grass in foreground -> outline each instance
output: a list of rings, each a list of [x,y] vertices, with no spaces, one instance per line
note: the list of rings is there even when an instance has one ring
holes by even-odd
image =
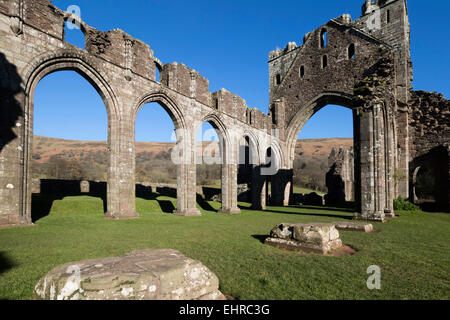
[[[239,299],[450,299],[450,233],[450,215],[438,213],[398,213],[401,217],[384,224],[375,223],[375,228],[382,232],[369,234],[346,232],[340,232],[343,242],[359,250],[355,256],[327,257],[289,253],[263,244],[260,239],[269,233],[271,228],[280,222],[328,222],[352,218],[352,212],[334,208],[312,207],[269,207],[266,212],[248,210],[244,203],[241,215],[230,216],[203,210],[203,217],[180,217],[161,212],[162,204],[175,203],[175,199],[159,196],[154,200],[137,199],[136,204],[141,218],[133,220],[112,221],[103,219],[103,204],[101,199],[85,196],[77,196],[54,201],[49,215],[37,221],[36,226],[0,230],[0,299],[28,299],[32,297],[34,284],[53,267],[67,262],[119,255],[143,248],[173,248],[192,258],[197,259],[206,265],[219,277],[221,291]],[[381,290],[367,290],[367,267],[377,264],[381,269]],[[209,202],[211,208],[218,209],[221,204]]]

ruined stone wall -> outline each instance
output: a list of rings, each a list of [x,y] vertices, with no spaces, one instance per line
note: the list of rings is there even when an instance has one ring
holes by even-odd
[[[362,9],[362,17],[355,21],[355,27],[382,41],[392,47],[396,66],[396,73],[397,99],[404,103],[407,103],[413,77],[413,71],[410,52],[410,29],[407,6],[405,0],[378,0],[371,2],[369,6],[365,3]]]
[[[396,194],[407,194],[408,186],[408,164],[409,154],[408,135],[400,135],[408,132],[407,100],[412,78],[412,68],[410,54],[408,11],[404,0],[380,1],[365,1],[362,16],[353,22],[349,14],[345,14],[329,22],[304,36],[303,44],[297,48],[295,43],[290,42],[285,49],[271,52],[269,56],[270,109],[276,124],[280,128],[280,137],[285,142],[284,149],[287,168],[291,168],[294,159],[295,141],[299,133],[305,124],[315,113],[328,104],[336,104],[353,109],[355,140],[355,174],[357,211],[362,213],[356,218],[383,220],[386,214],[393,215],[393,200]]]
[[[257,141],[258,148],[268,148],[273,140],[267,130],[268,117],[260,112],[253,111],[253,119],[249,120],[247,116],[251,110],[242,98],[223,90],[216,94],[220,99],[217,109],[212,103],[214,94],[209,93],[209,82],[195,71],[181,64],[166,64],[161,72],[161,83],[155,81],[155,64],[161,65],[148,45],[118,29],[106,32],[99,31],[79,20],[86,42],[86,49],[82,50],[64,41],[64,20],[71,18],[70,14],[62,11],[52,5],[49,0],[22,0],[8,1],[0,0],[0,138],[0,225],[26,224],[31,222],[31,157],[33,128],[34,90],[38,82],[49,73],[64,70],[72,70],[77,72],[93,85],[103,99],[108,115],[108,141],[109,161],[107,189],[107,217],[114,219],[136,217],[135,206],[135,144],[134,129],[136,116],[143,105],[150,102],[159,102],[173,119],[176,128],[185,130],[178,138],[182,158],[178,168],[177,199],[177,215],[200,215],[196,207],[196,194],[195,135],[204,120],[212,122],[224,138],[226,146],[222,176],[222,212],[237,213],[237,176],[238,140],[248,133]]]
[[[432,93],[421,91],[412,91],[409,106],[409,130],[410,154],[409,173],[411,185],[409,198],[414,201],[417,199],[415,194],[416,184],[416,175],[422,168],[430,175],[429,179],[433,179],[435,189],[431,190],[437,207],[436,209],[443,210],[450,210],[450,169],[450,101],[445,98],[442,94]]]
[[[309,105],[313,103],[315,98],[326,92],[338,92],[351,96],[355,85],[358,79],[379,60],[381,43],[352,28],[350,24],[345,24],[341,21],[333,20],[305,36],[305,42],[300,46],[287,52],[289,59],[285,58],[285,54],[279,51],[271,52],[269,59],[269,73],[273,75],[279,74],[282,82],[278,85],[274,85],[274,80],[270,78],[271,88],[271,103],[279,99],[284,98],[285,107],[284,111],[285,123],[278,125],[287,127],[296,114]],[[320,48],[320,39],[322,30],[327,30],[327,46]],[[348,56],[348,49],[352,43],[355,47],[355,57],[350,60]],[[327,60],[327,66],[323,67],[324,56]],[[290,49],[289,45],[286,50]]]
[[[355,183],[354,178],[354,159],[353,148],[346,148],[340,147],[339,150],[333,148],[329,156],[328,160],[330,168],[326,175],[326,184],[328,189],[328,193],[326,197],[326,202],[329,204],[344,203],[347,201],[355,201],[354,192]]]
[[[445,98],[442,94],[432,93],[421,91],[412,91],[409,106],[410,113],[409,124],[410,156],[412,160],[425,154],[435,147],[442,146],[446,143],[450,142],[450,101]]]

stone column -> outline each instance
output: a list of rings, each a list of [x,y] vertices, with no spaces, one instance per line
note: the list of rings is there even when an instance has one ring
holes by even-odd
[[[241,212],[237,205],[237,165],[231,164],[222,164],[222,206],[219,212],[229,214],[236,214]]]
[[[252,209],[257,210],[266,210],[266,177],[261,175],[261,166],[255,166],[252,171]]]
[[[292,183],[292,170],[280,169],[272,178],[272,205],[279,206],[288,206]]]
[[[357,127],[359,131],[358,136],[359,147],[357,159],[359,159],[358,174],[358,182],[361,192],[358,200],[359,204],[359,209],[355,216],[355,219],[381,221],[385,220],[385,174],[384,129],[383,114],[380,104],[370,108],[358,108],[357,113],[358,123]]]
[[[407,108],[398,107],[398,111],[396,115],[396,121],[397,131],[396,133],[398,148],[396,148],[397,158],[395,185],[395,193],[394,197],[400,197],[406,200],[410,195],[410,191],[409,189],[410,185],[408,177],[409,177],[409,161],[410,163],[409,154],[410,153],[409,146],[409,117]]]
[[[184,136],[177,136],[177,159],[174,159],[172,154],[172,160],[177,162],[177,208],[174,212],[175,215],[184,216],[200,216],[201,212],[197,209],[196,194],[197,196],[196,177],[195,148],[195,139],[194,134],[188,130],[184,132],[178,129],[179,134]]]
[[[394,159],[394,152],[395,144],[393,135],[394,129],[390,117],[389,113],[386,112],[385,117],[385,155],[385,184],[386,188],[385,193],[385,210],[386,216],[395,217],[394,208],[395,191],[394,176],[394,170],[395,166]]]
[[[32,146],[32,119],[29,114],[25,114],[25,96],[19,90],[19,83],[16,88],[0,88],[0,226],[27,225],[31,224],[31,175],[30,171]]]
[[[110,157],[110,165],[108,171],[107,196],[107,212],[104,218],[113,219],[123,219],[136,218],[139,216],[135,209],[135,139],[133,122],[131,118],[122,118],[121,121],[110,119],[110,141],[109,145]]]
[[[238,196],[237,191],[237,181],[238,171],[237,156],[239,153],[239,144],[234,144],[231,140],[228,151],[225,147],[225,153],[223,157],[222,174],[222,207],[219,211],[220,213],[231,214],[236,214],[240,213],[237,200]]]

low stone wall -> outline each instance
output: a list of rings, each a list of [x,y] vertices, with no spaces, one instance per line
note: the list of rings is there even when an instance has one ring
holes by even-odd
[[[98,194],[101,193],[106,193],[107,186],[106,182],[96,181],[67,180],[57,179],[32,179],[32,193],[39,194],[69,194],[92,193]]]
[[[325,203],[324,196],[318,195],[317,193],[313,192],[314,193],[306,194],[295,194],[293,195],[291,203],[294,205],[306,205],[323,206]]]

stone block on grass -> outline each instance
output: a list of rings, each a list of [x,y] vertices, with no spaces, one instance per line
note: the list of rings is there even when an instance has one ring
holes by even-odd
[[[343,247],[341,239],[339,237],[339,231],[335,228],[334,224],[328,223],[291,224],[287,223],[282,223],[271,230],[270,237],[265,240],[266,244],[272,245],[283,248],[300,250],[309,253],[327,254],[334,250],[339,249]]]
[[[198,300],[221,300],[226,298],[219,290],[219,281],[216,275],[200,262],[186,257],[178,251],[169,249],[155,250],[148,249],[134,252],[120,257],[115,257],[87,260],[69,263],[56,267],[41,279],[35,287],[35,294],[38,299],[51,300]]]

